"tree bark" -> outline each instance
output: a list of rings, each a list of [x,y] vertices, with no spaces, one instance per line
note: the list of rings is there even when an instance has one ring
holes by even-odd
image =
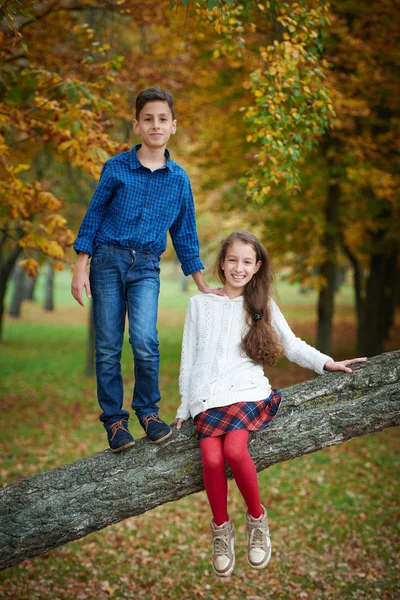
[[[328,355],[332,355],[332,326],[334,311],[334,300],[336,288],[336,283],[337,267],[336,260],[339,220],[339,211],[340,189],[339,183],[334,178],[329,184],[328,195],[325,214],[326,218],[326,230],[324,238],[324,247],[326,251],[326,259],[320,268],[320,274],[324,277],[326,284],[319,294],[317,313],[318,313],[318,321],[316,347],[322,352]]]
[[[3,325],[5,296],[7,288],[7,284],[15,264],[22,250],[22,248],[18,246],[7,252],[3,248],[6,235],[4,234],[0,244],[0,342],[3,338]]]
[[[23,300],[27,300],[33,302],[37,301],[36,300],[35,295],[35,290],[37,282],[37,276],[33,277],[29,276],[26,272],[24,272],[23,293]]]
[[[357,344],[357,354],[365,356],[372,356],[378,353],[382,352],[384,342],[387,337],[394,318],[395,288],[396,265],[398,254],[395,249],[391,254],[375,253],[370,256],[370,270],[367,285],[365,300],[363,304],[363,309],[358,317],[359,321]]]
[[[179,433],[176,429],[168,441],[160,445],[153,445],[145,438],[139,439],[133,448],[115,455],[108,450],[65,466],[21,480],[0,490],[0,568],[5,568],[134,515],[140,514],[167,502],[174,501],[203,489],[200,451],[193,422],[189,419]],[[365,363],[355,367],[352,375],[332,373],[286,389],[280,411],[273,423],[263,431],[250,434],[249,448],[258,470],[262,470],[274,464],[307,454],[355,437],[400,424],[400,351],[377,356]]]
[[[45,284],[45,295],[43,307],[45,311],[51,312],[54,311],[54,271],[51,263],[48,263]]]
[[[20,265],[16,264],[14,269],[12,278],[14,286],[11,300],[9,310],[9,316],[15,318],[19,318],[21,313],[21,307],[24,296],[25,273]]]

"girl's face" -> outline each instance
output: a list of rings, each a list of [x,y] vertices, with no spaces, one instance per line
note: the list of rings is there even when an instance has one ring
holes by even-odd
[[[244,287],[252,278],[259,269],[261,265],[261,261],[257,261],[256,253],[252,245],[237,241],[228,247],[225,259],[221,262],[221,267],[224,272],[225,280],[224,288],[229,297],[229,292],[236,296],[243,294]]]

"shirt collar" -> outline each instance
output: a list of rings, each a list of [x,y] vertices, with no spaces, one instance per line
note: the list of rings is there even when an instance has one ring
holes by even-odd
[[[141,144],[137,144],[131,149],[130,156],[130,165],[132,169],[137,169],[143,166],[139,160],[137,156],[137,152],[141,146]],[[175,170],[176,163],[171,159],[169,150],[166,147],[164,154],[167,160],[165,167],[169,169],[171,172]]]

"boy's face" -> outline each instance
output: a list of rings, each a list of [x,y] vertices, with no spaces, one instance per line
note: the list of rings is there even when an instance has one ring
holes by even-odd
[[[152,149],[160,148],[166,146],[170,136],[176,132],[176,120],[173,119],[171,111],[167,102],[161,101],[153,101],[145,103],[139,115],[139,120],[133,119],[133,127],[135,134],[140,135],[142,139],[142,145]]]

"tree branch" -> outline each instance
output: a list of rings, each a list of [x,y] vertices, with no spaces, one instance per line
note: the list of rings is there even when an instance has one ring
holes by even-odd
[[[0,492],[1,511],[0,518],[0,568],[5,568],[134,515],[138,515],[167,502],[174,501],[203,489],[200,451],[193,423],[189,419],[179,433],[176,429],[168,441],[160,445],[151,445],[146,438],[138,440],[133,448],[115,455],[109,450],[50,471],[27,478],[5,487]],[[286,389],[280,411],[273,423],[267,428],[250,436],[249,448],[258,470],[344,441],[356,436],[362,435],[400,424],[400,351],[380,355],[354,368],[354,374],[332,373]]]
[[[76,11],[93,10],[109,10],[113,11],[118,10],[119,6],[111,2],[106,0],[100,5],[90,5],[86,3],[82,3],[72,2],[67,4],[63,3],[60,4],[60,0],[55,0],[42,10],[34,15],[35,16],[19,24],[17,28],[19,32],[26,27],[46,17],[50,14],[62,11],[72,12]]]

